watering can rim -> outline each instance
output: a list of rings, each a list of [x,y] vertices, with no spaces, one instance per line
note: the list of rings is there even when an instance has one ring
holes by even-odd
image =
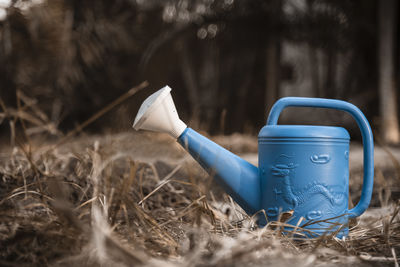
[[[348,132],[345,128],[336,126],[327,126],[305,125],[265,125],[260,131],[258,137],[261,138],[267,137],[280,138],[278,137],[287,138],[297,138],[301,137],[306,138],[326,138],[339,139],[350,140],[350,136]]]

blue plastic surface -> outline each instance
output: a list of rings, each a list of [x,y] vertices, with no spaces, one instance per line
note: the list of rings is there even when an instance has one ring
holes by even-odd
[[[286,97],[277,101],[272,108],[267,121],[267,125],[273,126],[277,124],[279,116],[283,109],[290,106],[295,107],[309,107],[328,108],[345,111],[353,117],[361,130],[364,150],[363,156],[364,170],[363,186],[360,200],[358,204],[352,209],[348,211],[350,217],[352,218],[361,215],[369,205],[372,196],[374,172],[374,147],[372,131],[368,122],[363,113],[357,107],[350,103],[339,100],[316,98]]]
[[[279,125],[279,127],[272,125],[267,125],[262,128],[259,133],[259,138],[269,137],[271,138],[275,137],[284,138],[284,137],[291,138],[323,138],[344,139],[349,140],[350,136],[346,129],[341,127],[325,126],[319,126],[287,125]]]
[[[338,236],[347,235],[348,231],[347,223],[349,218],[361,215],[369,205],[372,193],[374,168],[373,157],[373,138],[371,129],[367,120],[360,110],[352,104],[338,100],[311,98],[288,97],[278,100],[272,108],[266,125],[261,130],[259,134],[259,169],[189,128],[186,129],[178,139],[179,143],[210,173],[245,211],[251,215],[262,209],[266,211],[267,217],[259,216],[259,225],[265,225],[268,221],[277,220],[282,212],[293,211],[293,215],[287,223],[295,225],[303,218],[300,225],[318,234],[328,231],[339,231]],[[329,108],[346,111],[354,117],[362,133],[364,149],[364,178],[362,192],[359,203],[352,209],[348,211],[349,173],[349,133],[342,127],[320,126],[277,125],[278,119],[282,110],[288,106]]]
[[[347,223],[348,201],[349,173],[348,155],[349,151],[349,138],[303,137],[309,134],[308,128],[313,126],[278,126],[265,126],[262,131],[264,133],[269,131],[274,132],[278,128],[287,131],[296,131],[297,137],[271,137],[259,136],[259,163],[261,183],[261,205],[265,211],[269,221],[277,221],[281,212],[293,211],[293,215],[287,222],[294,225],[303,217],[300,227],[310,222],[310,226],[304,227],[314,232],[320,233],[326,230],[337,230],[337,226],[330,229],[333,222],[343,224]],[[310,221],[325,220],[341,216],[327,223],[315,223],[311,224]],[[265,217],[260,217],[260,224],[267,224]],[[347,227],[341,231],[341,235],[346,235]],[[344,137],[348,136],[347,132]]]
[[[210,175],[213,175],[216,180],[235,201],[249,214],[253,214],[260,209],[260,184],[258,168],[222,147],[213,142],[190,128],[187,128],[178,139],[178,141],[200,164]]]

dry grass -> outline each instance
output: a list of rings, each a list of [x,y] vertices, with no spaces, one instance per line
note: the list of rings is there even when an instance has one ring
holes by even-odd
[[[303,229],[296,227],[284,235],[285,222],[273,222],[263,228],[256,227],[253,219],[248,216],[226,195],[218,189],[193,160],[188,159],[182,151],[175,147],[172,140],[161,135],[139,134],[122,134],[110,136],[93,136],[71,139],[56,147],[48,142],[40,143],[40,136],[55,128],[40,117],[36,126],[24,119],[21,136],[25,136],[24,142],[18,142],[18,132],[13,127],[13,146],[1,151],[0,168],[0,265],[11,266],[37,265],[76,266],[247,266],[292,266],[345,265],[398,266],[397,260],[400,254],[400,222],[399,217],[400,203],[390,197],[393,185],[398,183],[399,178],[395,171],[378,170],[373,205],[382,207],[370,208],[366,215],[351,223],[350,235],[345,241],[329,235],[314,239],[296,238]],[[3,117],[9,117],[12,126],[20,119],[21,109],[9,113],[4,109]],[[42,120],[41,135],[32,138],[29,131],[32,127],[39,127]],[[37,118],[41,112],[29,111],[32,117]],[[360,173],[356,169],[352,176],[353,181]]]
[[[2,182],[0,188],[0,248],[1,265],[37,264],[66,265],[143,265],[200,266],[263,265],[268,264],[291,265],[293,261],[302,266],[324,264],[363,264],[367,262],[394,265],[400,246],[400,236],[399,205],[390,204],[384,209],[378,209],[384,214],[366,217],[352,226],[349,238],[343,241],[329,235],[313,240],[294,238],[292,234],[282,235],[284,223],[271,223],[263,229],[255,227],[254,223],[227,195],[216,197],[218,190],[210,190],[210,179],[196,168],[192,168],[193,161],[183,161],[178,164],[141,162],[123,151],[110,153],[103,138],[88,146],[81,142],[44,153],[32,151],[28,153],[21,147],[15,147],[10,153],[10,157],[3,160],[0,167]],[[130,139],[126,138],[121,144]]]

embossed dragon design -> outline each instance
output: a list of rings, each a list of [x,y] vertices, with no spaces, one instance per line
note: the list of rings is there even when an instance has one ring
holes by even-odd
[[[301,190],[297,191],[293,191],[293,189],[290,178],[291,170],[295,169],[299,164],[289,163],[287,164],[278,164],[274,165],[271,169],[272,175],[283,178],[283,182],[282,193],[284,201],[291,205],[295,208],[302,204],[309,198],[311,194],[320,194],[330,201],[331,205],[336,205],[340,204],[343,200],[344,194],[334,194],[329,188],[329,186],[316,182],[311,183]]]

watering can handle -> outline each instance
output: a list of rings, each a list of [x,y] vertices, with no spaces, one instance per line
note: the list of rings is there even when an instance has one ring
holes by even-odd
[[[366,210],[370,202],[373,188],[374,166],[374,154],[373,135],[369,124],[363,113],[357,107],[350,103],[344,101],[331,99],[295,97],[286,97],[278,100],[273,106],[267,120],[267,125],[276,125],[278,121],[279,116],[283,109],[290,106],[295,107],[305,107],[328,108],[345,111],[353,116],[361,130],[363,143],[363,148],[364,152],[363,156],[364,160],[364,176],[361,197],[359,202],[353,209],[349,210],[349,217],[352,218],[359,216]]]

